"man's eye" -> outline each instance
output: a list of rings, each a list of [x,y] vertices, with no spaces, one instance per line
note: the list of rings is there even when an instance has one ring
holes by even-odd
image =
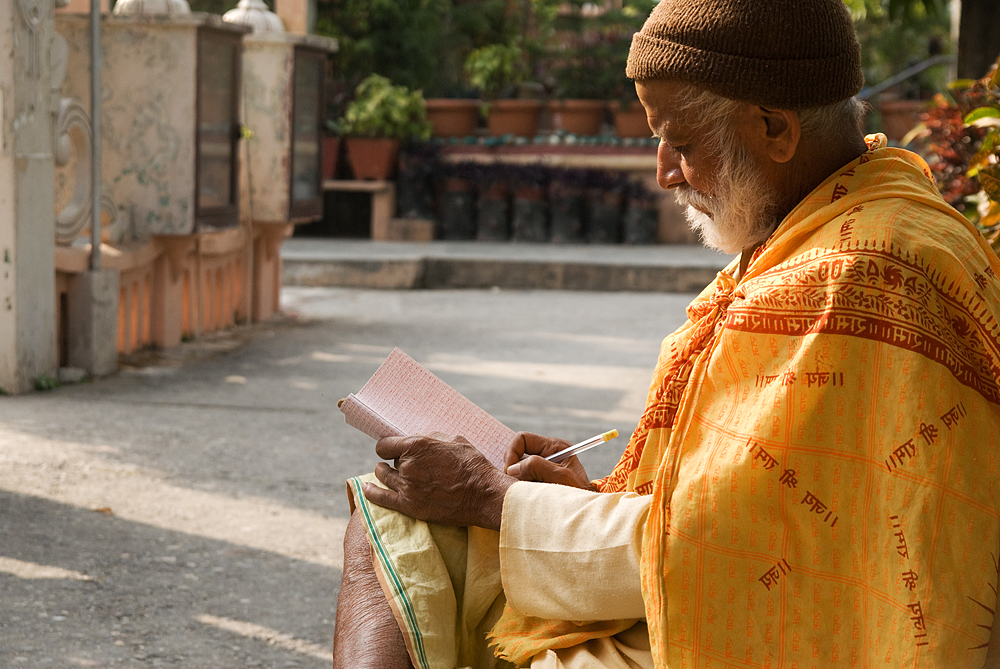
[[[661,145],[665,145],[674,153],[687,156],[691,148],[689,144],[672,144],[666,139],[661,137],[658,138]]]

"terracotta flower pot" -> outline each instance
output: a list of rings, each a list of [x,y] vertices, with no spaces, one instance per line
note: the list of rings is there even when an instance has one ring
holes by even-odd
[[[500,136],[508,134],[525,137],[533,137],[537,134],[539,119],[542,103],[537,100],[523,99],[505,99],[490,103],[487,122],[490,134],[494,136]]]
[[[919,100],[886,100],[879,103],[878,108],[882,118],[882,129],[887,138],[899,142],[914,127],[920,122],[920,114],[927,103]]]
[[[653,135],[649,127],[645,110],[640,102],[634,101],[624,109],[619,102],[612,102],[610,106],[612,111],[617,135],[622,138],[647,138]]]
[[[472,99],[455,99],[433,98],[425,100],[427,116],[432,128],[432,135],[439,137],[466,137],[474,134],[478,124],[481,101]]]
[[[593,136],[599,133],[606,114],[607,106],[606,102],[599,100],[572,99],[552,101],[549,104],[554,129],[561,130],[577,135],[586,136]]]
[[[355,178],[361,180],[385,180],[390,178],[395,174],[400,141],[395,139],[350,137],[345,139],[347,153]]]
[[[340,138],[335,136],[324,136],[322,143],[322,180],[329,180],[335,179],[337,170],[339,149],[340,145]]]

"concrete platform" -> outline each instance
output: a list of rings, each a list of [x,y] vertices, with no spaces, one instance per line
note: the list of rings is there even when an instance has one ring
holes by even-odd
[[[629,246],[625,245],[564,245],[470,242],[383,242],[363,240],[291,238],[282,247],[284,285],[392,289],[432,289],[483,288],[661,292],[699,292],[731,258],[698,245]]]

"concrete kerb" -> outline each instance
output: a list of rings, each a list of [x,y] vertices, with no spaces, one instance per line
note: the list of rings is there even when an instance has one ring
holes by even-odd
[[[349,240],[292,239],[287,241],[282,251],[285,285],[390,289],[441,289],[484,288],[659,292],[699,292],[730,259],[699,246],[630,247],[626,246],[570,246],[462,243],[384,243]]]

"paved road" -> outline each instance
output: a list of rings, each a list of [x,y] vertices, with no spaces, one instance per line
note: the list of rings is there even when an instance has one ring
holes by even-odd
[[[372,469],[376,461],[369,438],[344,425],[335,400],[360,387],[394,345],[400,347],[511,427],[578,440],[613,427],[629,434],[640,414],[661,337],[682,322],[689,295],[482,291],[374,291],[297,288],[284,291],[285,308],[298,316],[131,361],[134,366],[109,379],[17,398],[0,398],[0,662],[0,667],[181,667],[200,669],[248,667],[327,667],[341,563],[341,540],[348,513],[342,481]],[[609,472],[625,444],[624,437],[583,456],[590,475]]]

